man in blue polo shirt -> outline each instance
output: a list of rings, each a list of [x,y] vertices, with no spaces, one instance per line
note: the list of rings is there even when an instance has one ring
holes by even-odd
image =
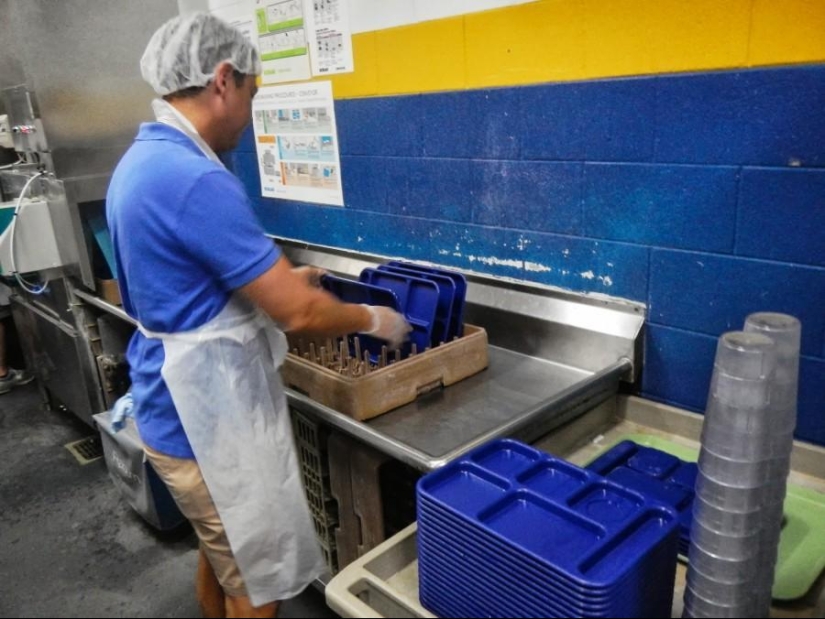
[[[298,472],[283,387],[277,370],[287,349],[282,329],[332,336],[362,331],[398,344],[410,329],[403,317],[390,309],[341,303],[312,284],[319,274],[314,269],[295,269],[263,232],[240,182],[225,169],[215,153],[233,149],[250,119],[260,65],[257,53],[241,33],[213,16],[199,14],[171,19],[154,34],[141,60],[141,73],[161,98],[152,103],[158,122],[142,124],[135,141],[114,172],[107,198],[107,216],[113,240],[124,308],[140,325],[128,348],[136,422],[148,457],[198,534],[201,550],[195,588],[205,616],[274,617],[280,600],[296,595],[324,571]]]

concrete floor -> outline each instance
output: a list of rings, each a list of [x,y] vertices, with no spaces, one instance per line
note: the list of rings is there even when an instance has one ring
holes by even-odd
[[[0,396],[0,549],[0,617],[201,617],[194,595],[193,578],[197,557],[197,540],[188,525],[163,535],[145,524],[121,498],[108,476],[103,459],[82,466],[63,445],[94,434],[92,430],[69,413],[42,410],[36,385],[30,385]],[[335,617],[316,590],[312,589],[282,606],[281,617]]]

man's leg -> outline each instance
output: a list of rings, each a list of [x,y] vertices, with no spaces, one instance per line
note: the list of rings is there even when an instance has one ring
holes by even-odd
[[[227,617],[225,596],[223,590],[207,557],[202,548],[199,551],[198,565],[196,575],[196,596],[203,615],[207,619],[221,619]]]
[[[243,617],[250,618],[273,618],[277,617],[280,602],[274,602],[258,607],[253,607],[248,596],[234,597],[226,595],[226,618],[239,618]]]
[[[278,609],[277,601],[257,608],[252,606],[238,568],[233,556],[221,521],[196,462],[174,458],[145,447],[145,452],[155,470],[167,486],[181,511],[192,524],[200,541],[200,553],[196,581],[197,598],[205,617],[275,617]]]
[[[226,596],[205,553],[200,549],[196,583],[196,592],[199,604],[204,617],[208,619],[237,618],[272,618],[277,617],[279,603],[275,602],[257,608],[252,606],[249,598],[245,596],[235,597]]]

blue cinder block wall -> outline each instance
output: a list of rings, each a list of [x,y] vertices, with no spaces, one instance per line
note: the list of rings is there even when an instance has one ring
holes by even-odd
[[[268,232],[277,236],[372,253],[417,259],[584,292],[620,297],[647,303],[646,361],[640,395],[699,412],[705,407],[717,339],[724,331],[740,329],[747,314],[757,311],[787,312],[800,318],[804,327],[798,438],[825,444],[825,65],[639,77],[443,93],[341,100],[336,105],[346,208],[262,199],[251,129],[230,159],[245,185]]]

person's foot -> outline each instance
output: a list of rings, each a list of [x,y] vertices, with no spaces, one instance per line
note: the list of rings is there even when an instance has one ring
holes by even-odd
[[[10,392],[13,388],[27,384],[34,380],[34,376],[25,370],[18,370],[11,368],[9,368],[5,376],[0,376],[0,395]]]

